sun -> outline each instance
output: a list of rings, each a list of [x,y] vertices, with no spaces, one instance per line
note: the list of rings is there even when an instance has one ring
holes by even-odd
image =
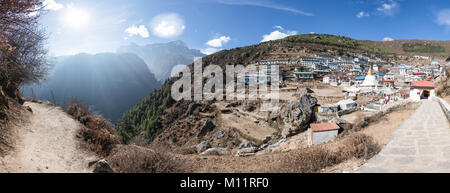
[[[64,24],[69,27],[71,28],[78,29],[82,29],[88,26],[90,19],[89,13],[86,11],[82,9],[78,8],[70,8],[64,17]]]

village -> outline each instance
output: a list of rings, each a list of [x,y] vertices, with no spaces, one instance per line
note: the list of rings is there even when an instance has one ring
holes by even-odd
[[[430,100],[435,94],[435,82],[445,75],[444,69],[448,66],[444,61],[434,60],[427,56],[414,56],[414,58],[428,61],[429,65],[418,66],[418,65],[388,62],[378,57],[355,53],[348,57],[336,57],[324,54],[317,54],[307,57],[302,57],[298,60],[287,60],[277,59],[257,61],[255,65],[261,67],[262,71],[266,76],[270,75],[268,68],[272,65],[278,65],[280,72],[280,100],[286,103],[297,100],[301,92],[306,89],[317,99],[317,103],[314,107],[315,121],[309,125],[307,132],[301,132],[308,141],[303,144],[309,146],[328,142],[336,138],[344,129],[347,123],[355,124],[362,114],[368,116],[411,102],[416,102],[426,99]],[[267,129],[267,125],[262,129],[257,125],[247,125],[244,132],[253,137],[259,138],[251,133],[268,132],[259,136],[261,140],[266,142],[268,137],[274,130]],[[286,141],[286,137],[294,135],[286,135],[283,130],[283,138],[269,147],[275,147]],[[258,76],[257,72],[246,72],[246,83],[249,83],[249,78]],[[251,114],[242,117],[254,119]],[[262,112],[253,113],[266,117]]]

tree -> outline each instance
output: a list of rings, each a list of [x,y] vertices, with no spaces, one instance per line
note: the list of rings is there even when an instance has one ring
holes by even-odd
[[[36,82],[44,78],[49,67],[47,60],[47,51],[44,47],[44,43],[47,37],[44,31],[40,26],[38,22],[41,15],[43,13],[42,4],[39,0],[0,0],[0,81],[2,87],[7,93],[17,89],[21,86],[27,83]]]

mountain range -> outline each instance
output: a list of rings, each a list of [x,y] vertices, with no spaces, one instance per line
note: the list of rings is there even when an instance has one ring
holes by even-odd
[[[21,88],[24,96],[52,102],[61,105],[68,104],[72,99],[80,100],[90,107],[94,111],[115,122],[121,117],[124,112],[141,100],[153,90],[161,86],[161,84],[150,71],[143,60],[134,54],[125,54],[104,53],[95,55],[85,54],[81,54],[56,58],[56,63],[53,69],[49,73],[48,80],[38,85],[28,85]]]
[[[171,76],[172,68],[178,65],[187,65],[192,63],[196,57],[204,57],[205,55],[198,50],[194,49],[189,49],[187,45],[182,41],[175,41],[171,42],[165,43],[150,44],[142,46],[135,44],[120,47],[117,52],[120,53],[131,53],[135,54],[143,59],[152,73],[153,73],[158,81],[164,81]]]

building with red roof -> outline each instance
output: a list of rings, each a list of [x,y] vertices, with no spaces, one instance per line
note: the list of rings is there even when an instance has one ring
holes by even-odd
[[[394,86],[395,80],[390,79],[392,78],[388,78],[384,80],[383,83],[386,87],[390,87],[393,88],[395,85]]]
[[[340,128],[336,123],[332,122],[333,123],[318,123],[310,124],[310,144],[318,144],[325,143],[336,138],[340,129]]]
[[[435,90],[435,85],[433,82],[425,80],[421,81],[415,81],[411,82],[410,89],[410,99],[414,100],[415,101],[419,101],[425,99],[431,99],[434,95],[435,97],[434,88]]]

